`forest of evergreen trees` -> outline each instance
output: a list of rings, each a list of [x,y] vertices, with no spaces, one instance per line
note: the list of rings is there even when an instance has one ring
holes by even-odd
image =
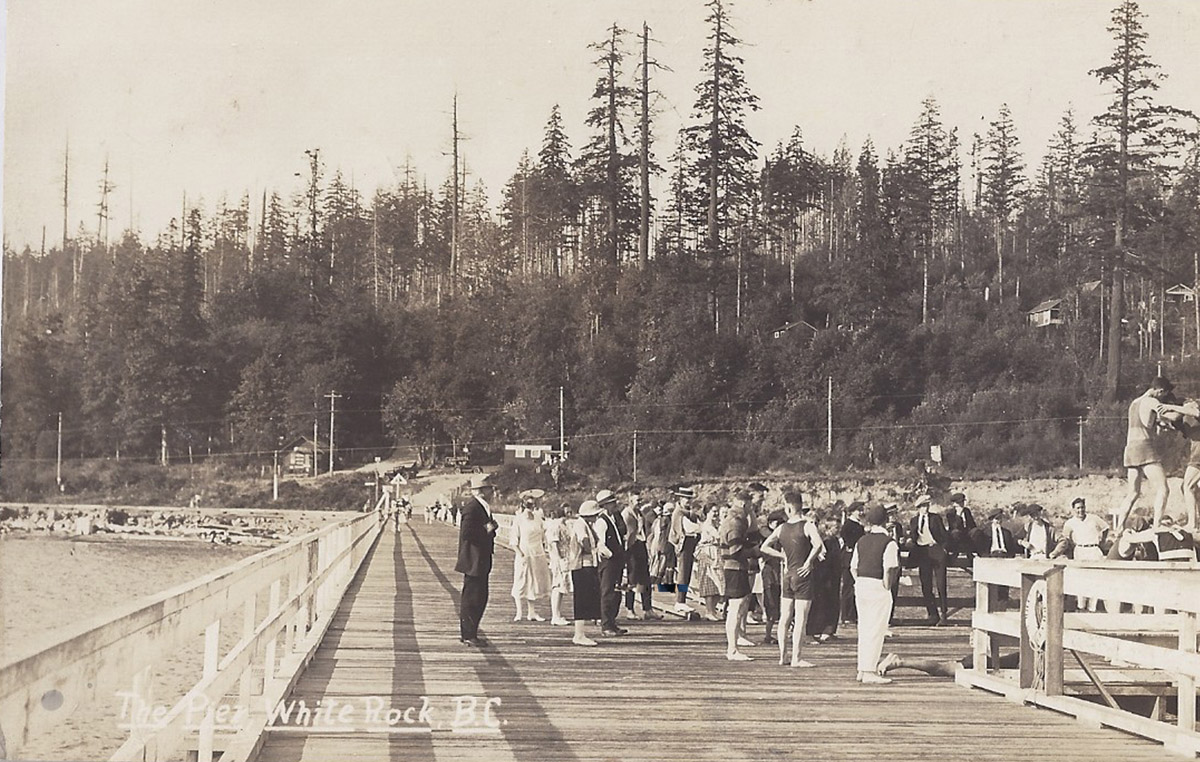
[[[498,449],[505,442],[557,442],[561,386],[573,464],[628,477],[635,429],[644,474],[907,464],[938,443],[955,469],[1074,465],[1082,429],[1090,466],[1113,466],[1123,440],[1123,404],[1161,365],[1187,391],[1200,395],[1200,312],[1186,291],[1200,282],[1200,147],[1194,115],[1154,98],[1160,78],[1136,2],[1123,2],[1111,13],[1112,57],[1091,72],[1113,96],[1105,113],[1079,115],[1067,104],[1050,146],[1020,146],[1010,108],[999,102],[984,134],[961,135],[943,125],[936,96],[926,98],[902,146],[841,146],[829,157],[808,150],[800,125],[782,145],[762,146],[746,129],[747,114],[759,108],[725,0],[708,1],[708,39],[690,121],[673,139],[654,140],[655,47],[651,30],[597,29],[596,79],[586,123],[568,128],[556,107],[548,116],[539,149],[522,157],[494,208],[487,188],[466,182],[456,150],[454,175],[431,188],[411,165],[397,184],[365,197],[315,149],[296,159],[305,183],[296,193],[222,199],[210,211],[195,203],[152,241],[128,230],[110,242],[102,204],[97,229],[78,229],[46,251],[4,252],[3,465],[10,493],[24,464],[53,462],[61,413],[65,460],[214,458],[233,467],[259,467],[282,441],[328,427],[330,392],[338,392],[335,440],[343,462],[367,461],[398,443]],[[1031,325],[1030,309],[1055,299],[1052,325]],[[826,454],[829,384],[832,388],[832,454]]]

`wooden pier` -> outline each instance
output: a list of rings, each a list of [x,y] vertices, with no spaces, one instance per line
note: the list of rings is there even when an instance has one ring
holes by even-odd
[[[274,726],[256,757],[263,762],[306,760],[709,760],[750,759],[897,760],[936,756],[939,760],[1180,759],[1159,745],[1115,731],[1087,727],[1059,713],[1028,707],[914,672],[897,672],[891,685],[866,687],[855,682],[853,629],[826,645],[805,645],[805,656],[818,666],[801,671],[778,667],[774,647],[754,647],[754,662],[732,663],[725,660],[721,625],[677,620],[628,623],[629,634],[588,649],[570,644],[570,629],[512,620],[510,555],[498,550],[483,631],[492,647],[478,651],[459,643],[456,606],[461,577],[453,572],[456,536],[452,527],[417,523],[384,532],[349,589],[324,639],[290,697],[311,707],[318,702],[346,702],[350,718],[363,718],[364,697],[380,697],[384,704],[415,719],[427,696],[433,725],[399,719],[395,730],[351,721],[352,728]],[[905,655],[952,659],[969,654],[968,628],[903,627],[885,645]]]

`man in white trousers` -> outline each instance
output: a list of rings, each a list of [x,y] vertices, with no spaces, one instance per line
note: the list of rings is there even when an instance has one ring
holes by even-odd
[[[858,613],[857,681],[868,684],[884,684],[892,681],[877,673],[892,606],[891,587],[899,571],[899,547],[886,530],[887,512],[883,506],[878,504],[871,507],[866,515],[867,531],[855,545],[850,567],[854,580],[855,600]]]

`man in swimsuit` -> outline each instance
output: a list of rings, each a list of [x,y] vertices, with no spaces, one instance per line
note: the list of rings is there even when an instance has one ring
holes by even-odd
[[[812,598],[812,571],[822,547],[821,537],[813,522],[808,519],[808,511],[799,492],[790,491],[785,494],[787,521],[776,528],[759,549],[764,555],[782,560],[781,609],[779,632],[779,665],[786,665],[786,645],[788,628],[795,614],[795,622],[792,635],[791,667],[812,667],[812,663],[800,659],[801,642],[805,635],[807,621]]]
[[[1153,503],[1153,525],[1159,525],[1168,500],[1169,493],[1167,480],[1157,442],[1159,427],[1165,423],[1162,417],[1165,413],[1180,415],[1196,414],[1195,409],[1163,402],[1173,390],[1172,383],[1162,376],[1155,378],[1147,390],[1131,402],[1128,411],[1127,439],[1124,454],[1124,465],[1127,471],[1128,487],[1127,495],[1114,514],[1114,528],[1119,530],[1140,496],[1143,479],[1149,482]]]

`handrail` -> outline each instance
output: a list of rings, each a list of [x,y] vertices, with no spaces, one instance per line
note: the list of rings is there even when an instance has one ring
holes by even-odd
[[[252,694],[267,698],[290,662],[306,662],[312,634],[324,632],[345,590],[380,531],[378,515],[370,513],[345,518],[288,543],[259,553],[188,583],[123,606],[113,612],[69,628],[56,643],[0,667],[0,724],[7,737],[9,755],[14,757],[29,739],[68,714],[72,705],[134,684],[125,695],[125,710],[140,697],[157,664],[169,653],[204,633],[203,678],[150,724],[131,723],[131,736],[112,759],[159,760],[172,755],[188,730],[198,729],[199,762],[211,762],[215,735],[214,710],[234,683],[239,683],[239,705],[250,706]],[[219,647],[221,618],[242,611],[242,637],[222,660]],[[203,714],[197,729],[179,721],[181,707],[192,707],[187,715]],[[250,732],[251,723],[229,743],[246,745],[238,736]],[[267,597],[266,611],[259,612],[259,598]],[[261,670],[262,684],[255,679]]]
[[[958,671],[958,682],[1002,693],[1013,699],[1069,713],[1087,722],[1108,725],[1163,742],[1168,748],[1193,756],[1200,751],[1200,733],[1196,732],[1196,684],[1200,677],[1200,656],[1197,652],[1197,623],[1200,613],[1200,563],[1162,562],[1035,561],[981,558],[975,560],[976,608],[972,618],[974,653],[972,669]],[[1163,701],[1156,702],[1154,715],[1150,717],[1064,695],[1064,655],[1067,651],[1099,657],[1120,666],[1120,678],[1135,684],[1175,686],[1178,709],[1174,725],[1161,720]],[[1019,642],[1019,671],[998,669],[1000,642]],[[1105,613],[1064,613],[1070,598],[1105,601]],[[1000,589],[1015,588],[1020,591],[1019,610],[1007,610],[1000,600]],[[1131,604],[1135,613],[1121,613],[1119,604]],[[1104,695],[1106,686],[1097,683],[1093,689]]]

